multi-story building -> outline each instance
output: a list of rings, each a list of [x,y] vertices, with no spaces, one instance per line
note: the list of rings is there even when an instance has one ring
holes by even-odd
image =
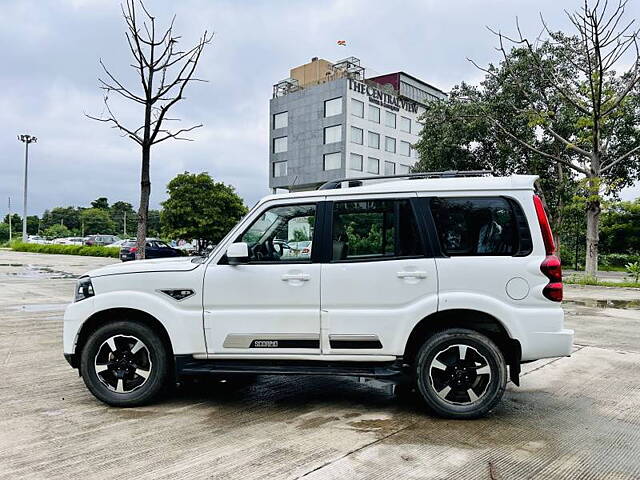
[[[403,72],[367,78],[358,58],[351,57],[334,64],[326,60],[315,58],[309,63],[292,69],[289,78],[274,85],[273,97],[270,102],[270,125],[269,186],[273,189],[301,190],[312,189],[327,181],[344,178],[408,173],[417,158],[412,145],[417,142],[420,129],[419,118],[426,102],[447,97],[444,92]]]

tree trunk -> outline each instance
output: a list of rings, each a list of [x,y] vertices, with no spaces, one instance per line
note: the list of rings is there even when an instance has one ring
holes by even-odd
[[[150,163],[150,145],[142,145],[142,159],[140,201],[138,213],[138,221],[136,247],[137,245],[136,259],[145,259],[145,252],[149,205],[150,192],[151,187],[149,171]]]
[[[585,274],[590,277],[596,277],[598,269],[598,254],[599,232],[599,223],[601,210],[600,201],[599,199],[590,199],[587,203],[586,249],[585,270]]]

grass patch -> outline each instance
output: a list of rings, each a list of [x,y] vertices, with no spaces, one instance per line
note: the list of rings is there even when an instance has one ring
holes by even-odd
[[[39,244],[16,242],[11,244],[11,248],[15,251],[26,252],[50,254],[75,255],[85,256],[104,257],[119,258],[119,248],[109,248],[101,246],[60,245],[54,244]]]
[[[623,288],[640,288],[640,283],[633,282],[629,281],[621,282],[605,281],[601,281],[595,278],[591,277],[573,276],[573,275],[562,279],[565,284],[575,285],[596,286],[614,287]]]

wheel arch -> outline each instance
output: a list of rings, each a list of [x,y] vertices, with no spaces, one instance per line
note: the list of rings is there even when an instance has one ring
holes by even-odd
[[[519,386],[519,378],[521,358],[521,346],[519,340],[511,338],[506,328],[496,317],[485,312],[471,309],[451,309],[436,312],[424,318],[417,323],[411,332],[405,345],[403,358],[406,363],[412,364],[419,349],[425,339],[437,332],[450,328],[465,328],[476,331],[489,337],[498,347],[502,353],[509,368],[511,380]]]
[[[174,357],[173,350],[170,338],[168,332],[163,324],[154,316],[144,311],[132,308],[117,307],[103,310],[94,313],[84,322],[78,334],[73,361],[75,365],[71,364],[80,370],[80,355],[90,335],[102,326],[114,321],[124,318],[143,324],[147,326],[159,334],[162,341],[167,349],[169,360],[173,365]]]

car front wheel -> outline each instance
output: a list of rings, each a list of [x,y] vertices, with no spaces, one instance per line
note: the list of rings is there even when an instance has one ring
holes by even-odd
[[[158,335],[152,329],[145,325],[128,321],[118,321],[103,326],[90,335],[81,353],[81,374],[87,387],[95,397],[109,405],[123,407],[131,407],[146,404],[157,398],[169,376],[168,372],[169,362],[167,349]]]
[[[428,338],[419,350],[415,363],[417,388],[429,408],[442,417],[462,419],[478,418],[485,415],[500,401],[506,388],[507,376],[506,364],[503,355],[494,342],[484,335],[472,330],[457,328],[439,332]]]

